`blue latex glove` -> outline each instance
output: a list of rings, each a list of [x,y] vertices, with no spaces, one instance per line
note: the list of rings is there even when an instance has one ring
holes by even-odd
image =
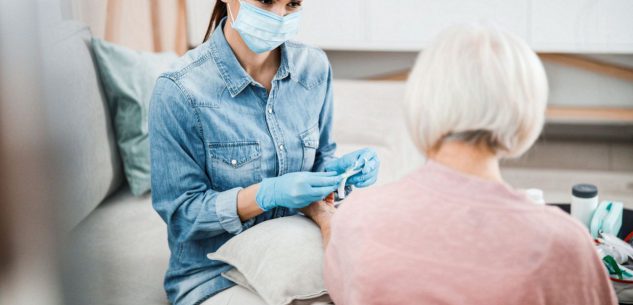
[[[352,185],[361,188],[373,185],[377,179],[380,166],[380,161],[374,148],[366,148],[345,155],[338,159],[332,160],[325,164],[324,169],[327,172],[337,172],[338,174],[342,174],[349,169],[356,165],[362,171],[352,176],[347,180],[346,185]]]
[[[276,207],[285,207],[295,209],[303,208],[314,202],[322,200],[337,189],[338,184],[343,179],[335,172],[321,172],[317,173],[311,172],[296,172],[277,177],[264,179],[261,183],[258,191],[256,195],[256,202],[262,210],[268,211]]]

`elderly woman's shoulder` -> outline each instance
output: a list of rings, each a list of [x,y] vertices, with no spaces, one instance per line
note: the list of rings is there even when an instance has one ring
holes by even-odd
[[[394,201],[397,201],[401,197],[403,190],[402,181],[398,181],[367,188],[356,189],[343,203],[340,210],[344,210],[355,215],[361,215],[368,216],[371,214],[380,214],[382,210],[394,209]]]
[[[548,234],[550,237],[551,246],[560,249],[565,249],[565,251],[576,251],[581,248],[594,250],[589,246],[593,246],[593,242],[587,228],[577,220],[557,207],[545,207],[542,220],[543,224],[547,224],[546,228],[549,230]]]

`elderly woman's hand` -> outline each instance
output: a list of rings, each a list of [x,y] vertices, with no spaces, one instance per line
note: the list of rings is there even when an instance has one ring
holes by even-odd
[[[336,210],[334,206],[334,198],[333,193],[323,201],[315,202],[308,206],[300,210],[304,214],[315,222],[319,227],[323,236],[323,243],[325,247],[329,241],[330,235],[330,222]]]

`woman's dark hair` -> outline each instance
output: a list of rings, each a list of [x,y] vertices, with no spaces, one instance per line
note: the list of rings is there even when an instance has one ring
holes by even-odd
[[[212,12],[211,17],[207,31],[204,38],[205,43],[209,38],[213,32],[216,27],[218,26],[222,19],[226,17],[227,15],[227,4],[224,2],[220,0],[216,0],[216,2]]]

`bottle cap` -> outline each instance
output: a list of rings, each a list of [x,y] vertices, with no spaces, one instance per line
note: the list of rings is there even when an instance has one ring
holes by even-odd
[[[591,184],[578,184],[573,186],[572,190],[572,194],[574,197],[581,198],[593,198],[597,196],[598,194],[598,190],[596,186]]]

